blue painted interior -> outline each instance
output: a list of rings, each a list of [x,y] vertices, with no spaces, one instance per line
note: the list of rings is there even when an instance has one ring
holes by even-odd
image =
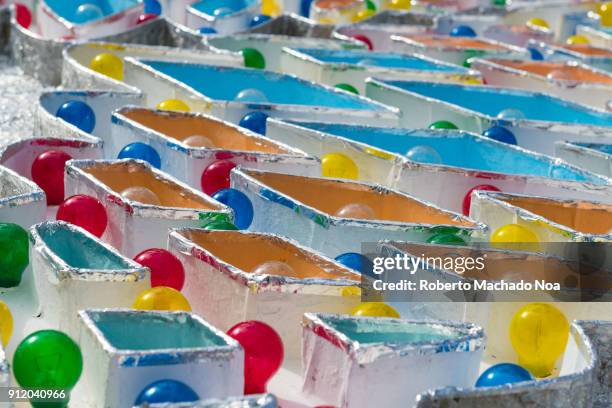
[[[65,225],[57,224],[44,224],[36,228],[42,240],[54,254],[60,258],[71,267],[83,269],[93,269],[102,271],[107,270],[112,271],[120,269],[133,269],[133,266],[127,263],[125,259],[102,246],[97,242],[81,233],[70,230]]]
[[[227,346],[226,341],[207,327],[191,317],[183,315],[168,317],[151,314],[131,314],[123,312],[112,312],[100,313],[96,312],[92,314],[92,319],[97,327],[112,346],[121,350],[150,350],[212,347],[217,346]]]
[[[442,341],[458,338],[460,333],[447,327],[422,324],[413,324],[384,319],[374,320],[347,319],[329,318],[330,319],[322,319],[336,330],[344,334],[350,339],[358,342],[362,344],[380,343],[411,344],[427,342]]]
[[[508,109],[518,109],[524,114],[526,119],[548,121],[587,124],[602,126],[612,126],[612,114],[592,110],[584,106],[557,98],[542,94],[525,91],[505,89],[502,94],[498,89],[491,87],[474,87],[451,84],[418,82],[410,81],[385,81],[389,84],[408,91],[463,107],[495,118],[502,111]]]
[[[255,89],[265,94],[269,104],[284,104],[333,107],[337,108],[354,109],[383,110],[383,107],[344,93],[335,92],[293,77],[273,72],[253,69],[245,69],[194,64],[154,61],[141,61],[153,68],[184,83],[204,95],[214,100],[231,101],[235,100],[237,94],[244,89]],[[259,105],[250,101],[249,105]]]
[[[201,12],[214,17],[214,13],[216,9],[226,8],[232,10],[234,13],[243,9],[249,6],[255,2],[252,0],[206,0],[199,2],[192,5],[193,8]],[[234,14],[232,13],[228,13],[227,15]]]
[[[89,4],[93,4],[101,9],[104,17],[118,13],[135,6],[142,1],[140,0],[79,0],[75,1],[61,0],[45,0],[45,3],[59,16],[70,22],[75,22],[75,14],[79,5]]]
[[[307,49],[299,49],[296,50],[323,62],[330,63],[347,64],[367,66],[376,66],[381,67],[414,70],[436,71],[458,73],[467,73],[468,69],[458,66],[440,64],[412,55],[354,50]]]
[[[606,144],[586,143],[575,143],[576,145],[587,148],[599,151],[606,154],[612,155],[612,144]]]
[[[571,168],[556,166],[551,158],[527,154],[510,146],[474,136],[464,132],[456,131],[413,130],[394,128],[380,128],[335,124],[331,124],[308,122],[291,122],[307,128],[344,137],[351,140],[360,142],[392,152],[403,155],[416,146],[427,146],[435,149],[440,156],[444,165],[476,170],[496,172],[509,174],[539,176],[555,178],[565,180],[590,182],[596,184],[604,184],[604,180],[592,175],[579,172]]]

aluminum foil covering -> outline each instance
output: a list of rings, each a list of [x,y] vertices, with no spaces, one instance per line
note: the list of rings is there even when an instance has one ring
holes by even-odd
[[[600,234],[581,232],[567,225],[563,225],[536,213],[512,204],[510,200],[514,197],[530,197],[533,203],[539,203],[544,208],[552,199],[514,194],[492,192],[486,191],[474,191],[472,196],[470,216],[489,225],[491,231],[495,231],[500,227],[509,223],[526,224],[538,237],[541,243],[549,242],[553,243],[570,241],[579,242],[607,242],[612,241],[612,231]],[[593,212],[612,213],[612,205],[581,200],[567,199],[555,199],[560,204],[574,205]]]
[[[378,123],[382,125],[392,125],[398,122],[398,109],[387,106],[364,97],[351,94],[351,98],[357,98],[363,103],[370,106],[366,109],[348,109],[308,105],[286,104],[256,103],[241,102],[232,100],[216,100],[194,89],[177,79],[159,72],[143,61],[132,58],[126,58],[126,75],[125,82],[137,87],[149,90],[152,86],[155,94],[147,94],[146,106],[154,107],[161,99],[156,95],[172,95],[185,101],[195,111],[207,113],[227,121],[238,124],[246,114],[255,110],[260,110],[271,116],[298,119],[341,120],[352,123]],[[346,98],[346,91],[324,85],[302,80],[292,75],[283,74],[267,71],[257,71],[228,67],[215,67],[214,70],[243,70],[245,77],[245,88],[249,81],[247,75],[264,75],[270,84],[278,83],[284,79],[290,77],[295,79],[306,87],[315,87],[326,93],[332,93]],[[197,70],[198,65],[194,65],[193,75],[203,75]]]
[[[44,206],[45,198],[44,192],[33,182],[19,175],[13,171],[3,166],[0,166],[0,219],[4,222],[10,222],[10,212],[4,210],[10,210],[16,207],[41,202]]]
[[[250,28],[245,32],[250,33],[276,35],[307,38],[336,39],[346,41],[355,41],[344,35],[334,32],[334,26],[326,24],[318,24],[312,20],[306,18],[296,14],[283,14],[268,21]]]
[[[590,43],[596,46],[604,48],[612,48],[612,34],[608,31],[604,31],[604,29],[600,29],[584,25],[579,25],[576,30],[577,34],[583,35],[589,39]]]
[[[428,127],[439,115],[444,115],[464,130],[482,133],[491,126],[498,125],[508,128],[516,137],[518,145],[534,151],[552,155],[554,151],[554,143],[559,140],[569,140],[599,143],[604,143],[612,139],[612,126],[601,126],[588,124],[507,118],[502,119],[456,105],[408,91],[376,79],[369,78],[366,82],[366,93],[368,97],[393,106],[401,106],[403,114],[400,125],[412,128]],[[547,94],[506,88],[495,88],[487,86],[488,90],[499,92],[500,98],[507,93],[519,93],[541,97],[545,99],[558,99]],[[571,110],[587,111],[603,118],[612,118],[611,114],[595,110],[569,101],[559,100]],[[468,88],[466,85],[440,84],[442,86],[452,86]]]
[[[612,71],[612,51],[604,47],[599,50],[600,55],[592,55],[586,52],[581,52],[578,50],[573,50],[568,46],[551,44],[532,40],[528,42],[528,47],[536,49],[543,55],[545,60],[560,61],[577,60],[591,66],[608,72]],[[586,46],[591,46],[587,44]]]
[[[195,7],[196,5],[202,3],[198,1],[194,2],[186,8],[186,25],[191,28],[198,29],[204,26],[213,28],[216,32],[224,34],[230,34],[245,30],[250,24],[251,19],[260,11],[262,5],[261,0],[247,0],[242,3],[243,7],[230,13],[221,15],[209,14]]]
[[[341,83],[346,83],[355,87],[362,95],[365,91],[365,80],[369,77],[410,80],[428,80],[440,82],[482,83],[481,74],[477,71],[455,66],[451,64],[425,57],[416,56],[408,57],[423,63],[434,64],[439,67],[447,67],[447,71],[443,70],[388,67],[383,61],[376,65],[378,55],[369,51],[361,52],[352,50],[334,52],[320,49],[310,51],[298,44],[296,49],[287,47],[282,50],[280,64],[282,71],[286,73],[295,73],[302,78],[332,86]],[[360,62],[342,62],[340,58],[359,55],[364,61],[373,60],[364,65]],[[318,56],[325,55],[338,58],[339,62],[328,62]],[[398,59],[403,56],[396,53]],[[385,54],[383,55],[389,57],[393,54]]]
[[[37,79],[42,83],[48,86],[57,86],[61,83],[62,55],[63,49],[68,45],[76,43],[74,41],[46,38],[25,28],[13,21],[9,31],[5,25],[7,21],[5,14],[10,12],[6,9],[0,9],[0,17],[0,36],[10,31],[10,37],[0,38],[0,44],[9,41],[15,64],[23,69],[25,73]],[[134,28],[122,33],[101,37],[96,40],[112,42],[199,49],[205,50],[209,48],[202,41],[202,37],[164,18],[159,18],[134,27]]]
[[[523,58],[529,56],[528,51],[524,48],[481,37],[471,39],[493,48],[475,47],[468,45],[462,46],[427,44],[427,41],[420,41],[420,34],[410,35],[399,35],[391,35],[392,44],[392,49],[400,52],[413,53],[426,56],[458,65],[463,65],[467,58],[484,55],[507,58],[510,57]],[[446,36],[440,36],[435,35],[424,35],[427,37],[446,39],[455,39],[458,37]]]
[[[551,69],[548,74],[538,74],[527,69],[522,69],[518,66],[514,67],[508,64],[515,63],[519,66],[520,60],[512,60],[505,63],[504,60],[475,58],[472,62],[471,67],[481,72],[488,85],[517,88],[548,93],[563,98],[599,109],[604,110],[607,103],[612,97],[612,74],[605,71],[596,69],[576,61],[561,62],[559,68]],[[581,69],[575,76],[577,78],[563,77],[565,69]],[[544,67],[550,63],[540,62]],[[582,81],[580,73],[587,79]],[[589,80],[589,74],[596,77]]]
[[[485,343],[485,337],[482,329],[474,325],[447,321],[413,320],[356,316],[345,316],[305,313],[303,323],[303,392],[317,397],[334,406],[361,408],[377,406],[383,407],[410,406],[418,394],[428,389],[450,384],[459,387],[466,387],[476,381]],[[446,335],[444,339],[426,338],[401,341],[396,338],[402,333],[408,335],[420,333],[425,337],[429,332]],[[427,374],[409,382],[399,381],[396,379],[413,374],[416,367],[426,369]],[[394,341],[385,342],[382,338],[385,329],[393,332]],[[366,340],[362,341],[352,338],[349,332]]]
[[[371,41],[374,50],[379,51],[388,51],[392,49],[391,35],[406,34],[419,34],[432,32],[436,26],[437,17],[428,13],[405,12],[394,10],[385,10],[367,19],[357,23],[342,26],[338,26],[335,31],[338,34],[350,37],[354,37],[358,35],[364,36]]]
[[[198,63],[225,66],[243,66],[243,57],[236,53],[232,53],[222,50],[185,49],[174,47],[164,46],[136,45],[105,42],[89,42],[84,44],[74,44],[66,47],[63,52],[62,86],[71,89],[96,89],[113,90],[140,93],[138,89],[130,86],[122,81],[116,80],[93,70],[89,67],[90,62],[97,54],[110,51],[115,55],[123,59],[127,57],[139,58],[190,63]]]
[[[6,358],[5,352],[2,346],[0,346],[0,387],[8,387],[10,384],[10,372],[9,365]]]
[[[429,214],[437,214],[444,218],[447,222],[432,223],[426,219],[421,222],[406,222],[395,220],[374,220],[343,218],[327,213],[302,202],[260,181],[258,177],[274,173],[238,167],[231,171],[231,187],[244,192],[254,205],[255,215],[253,222],[249,228],[253,230],[273,233],[291,237],[304,244],[333,258],[346,252],[360,252],[363,242],[375,242],[381,239],[414,240],[426,240],[441,230],[449,230],[468,239],[477,239],[486,232],[486,226],[458,214],[444,210],[430,203],[422,201],[399,191],[386,188],[381,186],[340,179],[319,179],[297,176],[291,183],[308,183],[318,179],[330,184],[326,188],[341,188],[342,184],[363,192],[372,198],[377,200],[387,195],[393,195],[402,199],[405,205],[413,205],[420,208],[428,208]]]
[[[30,259],[38,300],[35,304],[40,305],[34,316],[42,317],[46,327],[52,327],[65,333],[74,338],[78,338],[79,329],[77,315],[78,310],[90,307],[130,307],[137,296],[143,291],[150,288],[150,271],[129,258],[123,257],[112,247],[101,242],[98,238],[81,228],[62,221],[47,221],[30,227],[31,250]]]
[[[244,33],[225,36],[208,36],[206,41],[212,47],[216,49],[233,51],[238,53],[245,48],[253,48],[259,51],[263,55],[267,70],[283,72],[283,65],[281,59],[283,48],[298,48],[337,49],[365,49],[364,43],[351,39],[325,38],[302,37],[282,35],[275,35],[255,33]],[[289,74],[297,74],[301,77],[298,71],[289,72],[284,71]]]
[[[571,197],[596,200],[604,200],[611,194],[608,186],[545,177],[533,175],[529,168],[524,171],[525,175],[503,173],[499,171],[468,169],[440,164],[431,164],[412,162],[403,155],[396,154],[378,147],[355,141],[345,137],[308,127],[308,123],[286,121],[270,118],[267,122],[267,135],[271,138],[303,150],[312,155],[319,158],[331,152],[340,152],[351,158],[358,167],[360,180],[379,184],[402,191],[433,203],[438,206],[457,212],[462,211],[463,200],[467,192],[477,185],[491,184],[503,191],[549,196],[563,198]],[[497,157],[496,162],[519,161],[518,157],[529,157],[529,162],[539,162],[547,165],[551,172],[570,170],[591,180],[597,180],[606,183],[600,177],[569,165],[561,160],[535,153],[519,147],[497,142],[472,133],[462,131],[416,130],[406,130],[398,129],[396,135],[388,136],[400,140],[401,134],[415,134],[434,137],[468,137],[487,146],[488,153]],[[351,126],[357,134],[370,134],[387,129],[373,127]],[[311,123],[312,127],[326,127],[321,123]],[[329,124],[330,129],[337,125]],[[380,134],[381,144],[384,137]]]
[[[377,360],[392,357],[401,358],[407,356],[457,352],[458,353],[474,351],[485,348],[486,338],[483,329],[472,324],[448,321],[424,320],[411,320],[391,318],[387,321],[399,324],[425,326],[441,330],[452,332],[454,339],[446,340],[421,341],[414,343],[385,342],[375,343],[361,343],[348,337],[345,333],[334,328],[329,321],[356,321],[360,324],[367,324],[371,322],[374,326],[379,318],[373,317],[305,313],[302,326],[329,340],[358,364],[362,365],[371,363]]]
[[[555,255],[542,252],[491,248],[487,244],[476,246],[458,246],[405,242],[382,241],[367,249],[375,253],[369,256],[389,258],[400,257],[418,258],[477,257],[485,258],[483,270],[463,268],[463,272],[438,266],[434,263],[424,267],[420,266],[414,273],[393,269],[378,277],[384,282],[398,282],[405,277],[414,282],[421,281],[451,283],[467,282],[471,284],[476,281],[499,282],[505,283],[522,281],[531,282],[538,280],[559,284],[560,290],[539,290],[533,289],[525,293],[519,290],[489,291],[476,289],[466,290],[394,292],[373,290],[371,297],[379,296],[384,297],[386,302],[420,302],[429,303],[430,310],[435,311],[437,303],[452,302],[458,310],[465,310],[465,316],[474,316],[474,311],[491,309],[490,318],[496,318],[494,302],[582,302],[597,301],[603,304],[594,306],[606,313],[612,310],[611,299],[612,280],[609,275],[612,268],[608,265],[595,272],[585,261],[570,260],[568,254]],[[488,334],[490,348],[500,347],[500,336],[506,336],[505,332],[501,334],[484,321],[479,322]],[[458,316],[444,314],[444,307],[440,307],[433,315],[438,318],[454,318]]]
[[[69,154],[72,159],[99,159],[103,157],[102,146],[102,141],[96,138],[86,136],[82,139],[66,138],[54,138],[50,137],[42,138],[29,138],[4,145],[0,145],[0,165],[6,166],[22,176],[31,179],[31,170],[33,162],[37,156],[44,152],[51,150],[58,150]]]
[[[43,88],[39,82],[31,78],[26,76],[20,68],[16,67],[8,57],[4,55],[0,55],[0,146],[22,139],[33,137],[35,133],[34,124],[35,123],[37,100]]]
[[[66,196],[77,194],[86,194],[95,197],[103,203],[107,213],[108,225],[101,239],[112,245],[127,256],[133,257],[145,249],[165,247],[168,230],[173,227],[198,227],[206,217],[216,216],[228,220],[232,220],[232,210],[208,196],[190,187],[167,174],[153,167],[149,163],[139,160],[127,159],[123,160],[72,160],[67,162],[65,176],[66,188]],[[156,184],[145,186],[153,188],[166,205],[145,204],[124,198],[120,191],[116,191],[108,184],[95,176],[96,171],[105,175],[110,179],[117,179],[132,173],[139,173],[149,175],[148,182]],[[135,184],[129,187],[146,187]],[[174,200],[170,205],[169,200]]]
[[[214,399],[202,401],[183,403],[161,403],[147,404],[140,407],[143,408],[277,408],[278,406],[276,397],[271,394],[264,394],[260,395],[255,395],[240,397],[234,397],[223,400]]]
[[[58,90],[43,91],[37,104],[37,113],[35,122],[34,135],[39,137],[60,138],[71,138],[91,141],[103,138],[111,132],[111,125],[110,120],[113,111],[127,105],[141,105],[144,98],[142,94],[133,92],[117,91]],[[56,116],[58,110],[64,103],[74,100],[83,102],[91,107],[95,114],[96,124],[91,134],[86,132]]]
[[[601,150],[594,146],[575,144],[570,142],[558,141],[555,145],[555,155],[575,165],[580,166],[598,174],[612,178],[612,155],[601,149]],[[600,145],[603,147],[612,146],[612,140],[609,145]],[[608,149],[612,152],[612,147]]]
[[[131,406],[143,389],[153,382],[164,379],[175,379],[188,385],[202,398],[224,398],[242,394],[244,385],[244,353],[239,343],[192,312],[145,311],[130,309],[88,309],[79,312],[81,350],[85,356],[83,373],[74,394],[82,399],[77,405],[95,408]],[[147,325],[141,329],[148,338],[127,344],[120,336],[131,337],[130,328],[139,325]],[[176,348],[159,348],[158,344],[171,344],[177,342]],[[110,326],[120,326],[124,324],[124,329],[114,333]],[[166,333],[172,329],[172,336]]]
[[[343,296],[344,290],[354,291],[360,281],[360,275],[328,258],[287,238],[278,235],[238,231],[209,231],[194,229],[184,229],[171,231],[168,246],[170,250],[183,264],[185,271],[185,284],[182,292],[188,299],[194,311],[222,330],[227,330],[241,321],[258,320],[271,325],[282,338],[285,350],[285,363],[294,365],[299,360],[301,331],[300,324],[303,313],[311,311],[346,314],[359,304],[360,298],[356,296]],[[241,259],[259,259],[263,262],[278,260],[290,263],[295,272],[306,276],[257,275],[239,268],[233,263],[242,263]],[[240,248],[239,252],[227,253],[220,249],[219,244],[226,248]],[[299,257],[297,263],[290,261],[294,257]]]
[[[429,391],[417,397],[416,408],[523,408],[527,402],[534,406],[562,408],[600,408],[609,407],[612,403],[612,372],[609,366],[612,356],[612,323],[605,321],[576,321],[571,324],[571,334],[575,339],[582,354],[590,357],[587,366],[575,373],[538,381],[484,388],[461,389],[449,387]]]
[[[149,145],[159,152],[161,160],[161,169],[196,189],[201,189],[201,179],[203,171],[212,163],[219,160],[230,160],[234,163],[252,168],[273,169],[281,172],[311,174],[320,173],[319,160],[309,156],[303,151],[275,141],[246,129],[205,114],[163,111],[128,106],[114,112],[112,119],[112,131],[110,135],[105,135],[105,150],[107,157],[116,157],[122,148],[131,142],[141,142]],[[180,120],[184,119],[190,123],[195,119],[202,119],[203,127],[210,124],[210,129],[193,130],[194,134],[201,134],[205,135],[222,132],[228,142],[235,134],[239,134],[261,146],[276,146],[280,151],[275,153],[253,150],[235,150],[224,147],[204,148],[188,146],[176,138],[150,128],[138,121],[133,115],[140,112],[155,115],[160,122],[175,121],[178,125]]]

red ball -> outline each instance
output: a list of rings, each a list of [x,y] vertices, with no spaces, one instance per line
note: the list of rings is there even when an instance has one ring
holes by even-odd
[[[152,20],[156,19],[158,16],[158,15],[150,13],[144,13],[146,14],[141,14],[138,18],[136,24],[139,25]]]
[[[372,41],[366,36],[365,35],[357,34],[352,37],[353,38],[366,44],[369,50],[373,50],[374,48]]]
[[[65,163],[73,157],[62,151],[51,150],[39,154],[34,160],[31,167],[32,180],[45,192],[47,200],[47,205],[60,205],[64,199],[64,175]]]
[[[58,208],[56,219],[68,222],[84,229],[97,237],[101,237],[107,226],[108,220],[105,208],[100,201],[93,197],[85,195],[74,195],[65,200]]]
[[[484,185],[478,185],[469,190],[464,197],[462,205],[462,211],[465,216],[469,215],[471,203],[471,198],[472,192],[477,190],[494,191],[500,192],[501,190],[495,186],[483,184]]]
[[[179,291],[183,288],[185,278],[185,274],[183,266],[179,259],[170,252],[164,249],[156,248],[143,251],[133,259],[138,263],[151,269],[151,287],[163,286],[170,287]]]
[[[270,378],[277,372],[281,365],[284,357],[284,350],[282,341],[280,337],[272,327],[260,321],[248,321],[237,324],[227,331],[228,335],[238,341],[244,349],[245,355],[245,394],[257,394],[266,392],[266,385]]]
[[[223,160],[219,161],[216,161],[209,165],[204,171],[201,178],[201,183],[202,189],[207,195],[212,195],[218,191],[230,187],[230,171],[237,165],[231,161]]]
[[[26,29],[29,28],[32,22],[32,14],[28,7],[21,3],[14,3],[17,22]]]

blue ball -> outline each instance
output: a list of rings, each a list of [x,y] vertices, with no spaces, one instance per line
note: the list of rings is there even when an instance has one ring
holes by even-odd
[[[181,382],[167,379],[163,380],[157,381],[147,386],[138,396],[134,404],[134,405],[139,406],[146,403],[150,404],[155,403],[168,403],[191,402],[197,401],[200,399],[197,393],[192,388]]]
[[[202,27],[198,30],[200,34],[216,34],[217,32],[216,30],[210,27],[203,26],[205,27]]]
[[[144,0],[144,13],[146,14],[150,14],[161,15],[162,11],[162,7],[159,1],[157,0]]]
[[[139,142],[135,142],[127,145],[119,152],[118,159],[137,159],[142,160],[147,162],[154,167],[159,169],[161,166],[161,160],[160,156],[156,150],[152,147],[144,143]]]
[[[489,368],[482,373],[475,384],[476,387],[488,387],[533,380],[533,378],[527,370],[518,365],[510,363],[500,363],[502,364],[497,364]]]
[[[469,26],[463,25],[462,25],[454,27],[449,34],[454,37],[476,37],[477,35],[475,31]]]
[[[227,188],[216,192],[213,196],[214,199],[232,208],[235,216],[234,225],[240,229],[246,229],[251,225],[254,215],[254,211],[253,206],[249,198],[243,192],[231,188]]]
[[[497,141],[513,145],[517,145],[517,141],[515,137],[512,132],[505,128],[501,126],[493,126],[483,132],[484,136]]]
[[[96,123],[95,113],[89,105],[81,101],[72,100],[74,101],[69,101],[60,106],[56,114],[56,116],[73,125],[85,132],[90,133],[94,130]]]
[[[265,136],[266,130],[266,121],[269,116],[263,113],[255,111],[256,112],[251,112],[246,115],[240,120],[239,125],[240,126]]]
[[[363,255],[358,253],[349,252],[340,255],[335,258],[336,261],[345,266],[359,272],[363,275],[373,277],[377,276],[373,272],[374,266],[370,259]]]
[[[528,48],[528,50],[530,54],[531,59],[535,61],[539,61],[544,60],[544,58],[541,52],[538,50],[534,48]]]
[[[249,24],[250,27],[254,27],[264,23],[272,19],[271,18],[271,17],[267,15],[263,14],[259,14],[259,15],[254,16],[251,20]]]
[[[301,0],[300,7],[300,14],[305,17],[309,17],[310,12],[311,4],[313,0]]]

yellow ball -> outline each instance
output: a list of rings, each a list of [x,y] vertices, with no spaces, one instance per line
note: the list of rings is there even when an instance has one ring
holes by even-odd
[[[367,153],[386,160],[393,160],[394,156],[393,155],[374,148],[366,148],[363,150]]]
[[[607,2],[600,5],[597,11],[600,17],[600,22],[602,26],[607,27],[612,27],[612,2]]]
[[[115,55],[111,53],[102,53],[97,55],[91,60],[90,64],[90,68],[95,71],[99,73],[119,81],[122,81],[124,77],[124,71],[123,62],[120,58]]]
[[[573,35],[569,37],[568,37],[566,41],[567,46],[568,45],[581,44],[589,44],[589,42],[590,42],[588,38],[582,35]]]
[[[321,158],[322,175],[325,177],[334,178],[340,178],[356,180],[358,177],[358,168],[354,161],[343,153],[328,153]]]
[[[138,296],[133,305],[133,309],[146,310],[186,311],[191,311],[191,306],[185,297],[178,291],[172,288],[163,286],[159,286],[145,290]]]
[[[13,317],[10,310],[6,304],[0,300],[0,339],[2,342],[2,346],[6,347],[11,337],[13,330]]]
[[[160,102],[156,107],[157,109],[162,110],[173,111],[190,112],[190,107],[186,103],[181,100],[175,99],[170,99]]]
[[[389,0],[387,3],[387,8],[391,9],[400,10],[409,10],[411,7],[411,0]]]
[[[274,0],[263,0],[262,3],[261,10],[262,14],[271,16],[272,17],[276,17],[281,14],[281,8],[278,3]]]
[[[400,314],[392,307],[384,303],[380,302],[365,302],[356,307],[352,310],[352,314],[356,316],[386,317],[395,318],[400,318]]]
[[[358,12],[352,17],[352,21],[354,22],[358,22],[373,16],[377,13],[373,10],[367,9],[363,9]]]
[[[361,288],[353,286],[349,286],[342,289],[341,294],[341,296],[346,297],[361,296]]]
[[[490,240],[494,247],[503,249],[527,251],[537,252],[541,249],[537,235],[527,228],[517,224],[506,224],[493,232]]]
[[[541,18],[532,18],[527,21],[526,25],[531,27],[535,27],[547,29],[551,29],[549,23],[545,20]]]
[[[514,315],[510,323],[509,334],[512,346],[519,357],[519,364],[526,368],[536,377],[545,377],[551,374],[557,359],[564,353],[569,335],[569,324],[562,312],[552,305],[544,303],[530,303],[520,308]]]

